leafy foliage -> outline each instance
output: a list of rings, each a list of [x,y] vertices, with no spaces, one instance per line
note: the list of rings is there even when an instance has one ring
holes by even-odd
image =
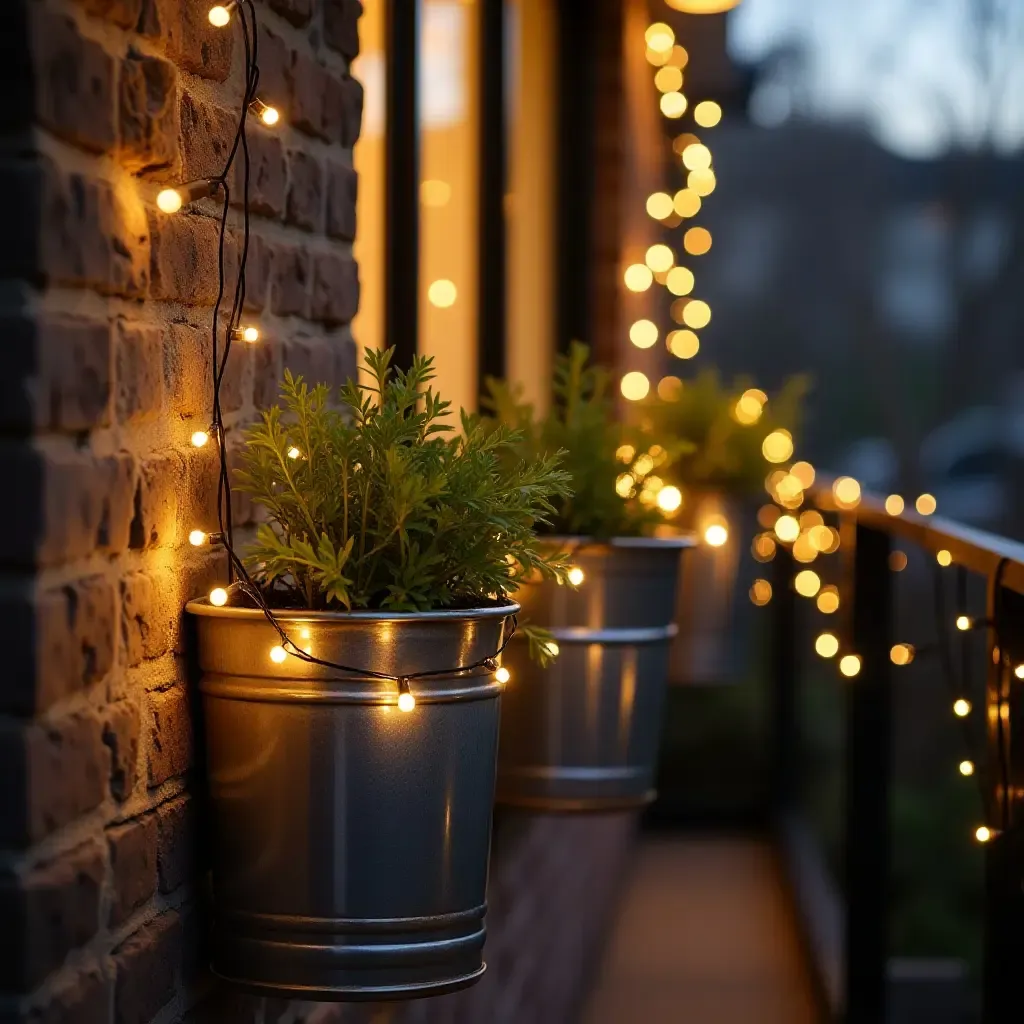
[[[672,481],[684,488],[720,490],[741,496],[755,493],[764,486],[765,477],[770,467],[762,453],[763,439],[775,429],[784,429],[795,435],[800,425],[803,401],[809,385],[807,377],[790,377],[777,395],[764,403],[760,417],[754,424],[743,424],[736,416],[737,401],[752,384],[740,378],[730,388],[722,384],[716,371],[710,368],[682,385],[671,399],[652,398],[641,406],[644,425],[658,438],[685,437],[694,443],[691,451],[681,453],[668,474]]]
[[[569,492],[569,475],[559,467],[560,453],[509,458],[521,448],[521,437],[507,426],[493,426],[463,412],[460,435],[444,419],[451,405],[432,390],[432,360],[418,356],[408,373],[391,367],[392,351],[365,351],[369,383],[346,382],[335,405],[327,385],[308,386],[287,372],[281,388],[282,405],[271,407],[248,433],[237,483],[268,513],[246,558],[254,579],[274,602],[311,608],[380,609],[418,611],[448,607],[477,607],[503,601],[521,578],[536,573],[561,579],[566,570],[564,557],[545,554],[536,538],[535,523],[546,524]]]
[[[532,404],[523,400],[521,387],[492,379],[487,380],[488,395],[484,404],[499,422],[515,430],[520,439],[517,448],[518,457],[530,460],[563,450],[563,465],[571,476],[573,493],[558,498],[552,522],[541,525],[554,533],[600,537],[638,535],[653,528],[662,519],[654,505],[619,493],[616,484],[624,469],[616,454],[624,447],[636,449],[654,442],[643,430],[625,426],[616,419],[608,371],[588,364],[589,350],[585,345],[574,341],[569,354],[556,359],[551,412],[541,418]],[[672,452],[663,446],[660,454],[667,463]]]

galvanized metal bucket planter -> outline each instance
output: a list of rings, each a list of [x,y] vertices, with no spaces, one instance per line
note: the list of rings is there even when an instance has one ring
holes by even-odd
[[[530,661],[526,640],[514,639],[502,659],[512,675],[503,697],[497,797],[500,803],[553,811],[599,811],[640,806],[650,801],[666,689],[669,644],[677,629],[672,620],[682,551],[695,543],[689,535],[670,538],[618,538],[603,544],[570,537],[555,541],[573,551],[573,562],[584,574],[579,587],[559,586],[550,582],[523,585],[516,596],[528,621],[552,630],[560,655],[545,669]]]
[[[259,610],[195,603],[187,608],[197,618],[211,807],[213,912],[212,969],[221,977],[261,993],[320,1000],[411,998],[442,993],[471,984],[481,976],[486,883],[495,777],[501,685],[487,668],[411,682],[416,705],[410,714],[398,710],[395,682],[351,675],[287,656],[279,663],[269,654],[281,639]],[[468,665],[495,655],[517,606],[416,614],[277,612],[288,637],[317,657],[395,676]]]

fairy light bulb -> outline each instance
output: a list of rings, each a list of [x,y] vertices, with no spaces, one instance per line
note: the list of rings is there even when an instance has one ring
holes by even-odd
[[[301,451],[296,447],[293,446],[288,449],[287,454],[288,458],[294,460],[299,459],[301,455]]]
[[[219,607],[226,605],[228,598],[227,589],[220,587],[212,589],[209,595],[209,600],[212,605]]]
[[[255,343],[259,341],[260,337],[260,333],[258,327],[250,326],[236,328],[232,330],[232,338],[249,343]]]
[[[157,196],[156,202],[159,209],[166,214],[173,214],[179,211],[183,204],[183,198],[177,189],[169,188],[160,191]]]
[[[208,536],[206,532],[199,529],[193,529],[189,535],[189,541],[192,546],[198,547],[202,546],[207,542]]]
[[[211,25],[217,28],[222,28],[227,26],[231,19],[231,12],[235,5],[234,0],[229,3],[212,7],[208,13],[208,19]]]
[[[511,678],[511,674],[509,670],[503,666],[500,666],[495,673],[495,679],[502,684],[507,684]]]
[[[953,711],[956,716],[963,718],[970,714],[972,707],[971,702],[963,698],[960,698],[955,701],[953,705]]]
[[[859,674],[861,667],[861,660],[859,656],[855,655],[846,655],[840,660],[839,667],[841,673],[845,676],[851,678]]]
[[[1024,664],[1018,664],[1014,669],[1014,674],[1016,678],[1020,680],[1024,680]]]
[[[960,774],[966,777],[972,776],[975,771],[975,764],[970,760],[962,760],[959,765],[959,770]]]
[[[286,660],[287,654],[284,648],[280,645],[276,645],[270,649],[270,658],[274,663],[279,664],[283,663]]]
[[[200,448],[206,445],[210,438],[208,432],[200,430],[194,432],[191,436],[191,442],[193,446]]]
[[[398,681],[399,694],[397,702],[397,706],[401,712],[408,713],[412,711],[416,705],[416,700],[409,688],[408,680],[401,678]]]
[[[815,651],[821,657],[826,658],[830,658],[835,656],[839,649],[839,642],[834,634],[825,632],[819,635],[815,641]]]
[[[993,831],[985,826],[979,826],[975,832],[975,837],[978,842],[983,844],[989,842],[993,837]]]
[[[270,127],[277,125],[280,120],[280,113],[277,108],[264,102],[263,100],[256,98],[250,103],[250,109],[255,116],[264,124]]]
[[[220,182],[216,178],[200,179],[164,189],[159,192],[156,198],[156,203],[159,209],[165,214],[172,215],[180,211],[184,205],[214,195],[220,187]]]
[[[568,581],[574,586],[580,586],[585,578],[585,573],[579,566],[573,566],[568,573]]]
[[[957,629],[961,631],[967,631],[972,627],[971,619],[965,615],[961,615],[956,618],[955,623]]]
[[[560,653],[560,648],[557,642],[551,640],[546,645],[546,651],[548,655],[553,658],[558,656]]]

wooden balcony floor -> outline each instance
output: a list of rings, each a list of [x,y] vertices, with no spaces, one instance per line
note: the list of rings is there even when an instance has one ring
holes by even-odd
[[[793,917],[771,849],[752,839],[648,838],[643,841],[583,1020],[589,1024],[817,1024],[818,1016]]]

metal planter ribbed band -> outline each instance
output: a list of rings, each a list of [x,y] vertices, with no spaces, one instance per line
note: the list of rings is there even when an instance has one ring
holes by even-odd
[[[410,682],[417,704],[411,713],[398,711],[396,683],[349,675],[291,657],[276,665],[269,656],[280,637],[258,609],[215,608],[202,600],[187,607],[197,619],[211,814],[213,924],[212,969],[223,978],[264,994],[319,1000],[414,998],[471,985],[483,973],[484,913],[498,735],[500,685],[488,669]],[[516,605],[491,609],[412,614],[281,612],[277,616],[291,639],[317,657],[398,676],[470,664],[496,653]]]
[[[523,585],[516,595],[525,620],[550,629],[559,647],[559,656],[545,669],[530,661],[527,641],[514,638],[502,659],[512,676],[503,696],[497,796],[500,803],[553,811],[599,811],[643,805],[653,798],[653,777],[661,730],[670,643],[677,629],[672,620],[682,551],[695,543],[689,535],[670,538],[617,538],[608,543],[588,542],[580,538],[559,539],[562,547],[573,551],[572,562],[585,573],[579,588],[546,582]]]

